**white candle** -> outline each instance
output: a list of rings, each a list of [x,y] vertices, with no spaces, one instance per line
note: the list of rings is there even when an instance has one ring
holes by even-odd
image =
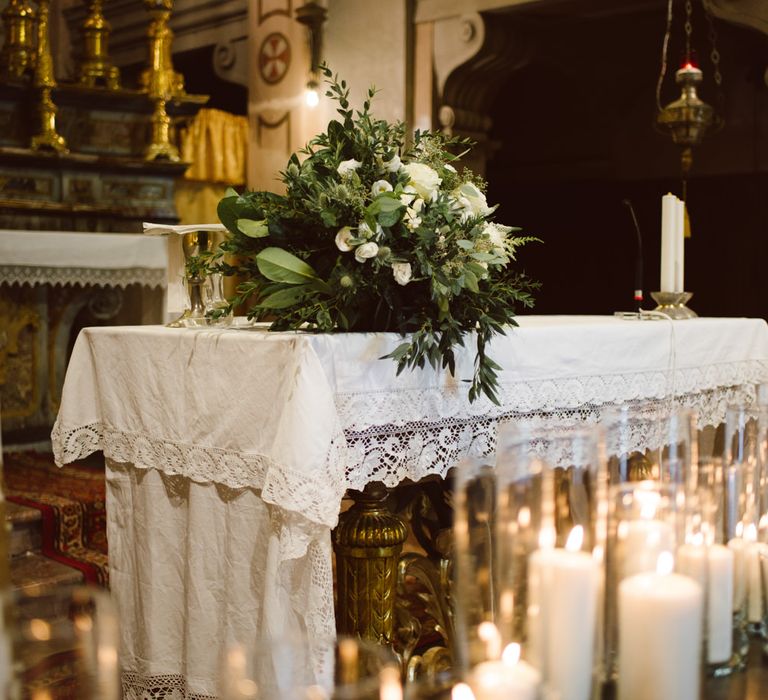
[[[754,542],[749,542],[745,550],[746,558],[747,602],[747,621],[754,623],[759,623],[763,621],[762,582],[760,567],[760,552],[768,552],[768,546],[762,543]]]
[[[600,566],[588,552],[576,551],[579,545],[569,542],[568,548],[540,549],[532,553],[529,562],[529,634],[527,657],[542,673],[547,691],[562,700],[588,700],[591,695],[596,621],[600,576]]]
[[[699,700],[703,595],[701,586],[689,577],[676,574],[645,573],[626,578],[619,584],[618,593],[619,654],[618,659],[618,700]]]
[[[500,660],[484,662],[476,666],[471,673],[469,679],[469,685],[477,700],[536,700],[538,696],[538,690],[540,682],[540,674],[531,666],[523,660],[511,665]]]
[[[680,547],[677,554],[677,571],[698,582],[707,593],[706,609],[707,639],[707,662],[713,664],[721,663],[729,660],[732,654],[732,615],[734,554],[729,548],[722,545],[696,546],[687,544]]]
[[[675,236],[675,292],[684,292],[684,248],[685,204],[682,200],[676,199]]]
[[[670,193],[662,196],[661,239],[661,265],[660,288],[661,292],[675,292],[675,278],[676,242],[676,220],[677,212],[676,197]]]
[[[623,544],[624,561],[623,572],[624,577],[640,573],[655,571],[659,555],[663,552],[668,552],[674,550],[674,532],[672,527],[668,522],[652,519],[639,519],[622,522],[619,526],[619,536]]]
[[[734,553],[734,573],[733,596],[733,611],[736,612],[741,610],[746,600],[746,584],[747,580],[746,571],[746,552],[747,542],[741,537],[735,537],[727,543],[728,548]]]

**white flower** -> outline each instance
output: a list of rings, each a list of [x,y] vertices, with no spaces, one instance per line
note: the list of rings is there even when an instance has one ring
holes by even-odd
[[[392,267],[393,275],[395,280],[399,285],[404,286],[410,282],[412,278],[412,273],[411,264],[407,262],[393,262]]]
[[[411,204],[410,208],[416,213],[420,213],[425,203],[423,199],[419,198],[415,198]]]
[[[348,252],[352,250],[352,246],[348,242],[354,237],[351,229],[349,226],[345,226],[338,231],[335,238],[335,243],[338,249],[343,252]]]
[[[412,207],[408,207],[405,214],[403,219],[405,223],[407,228],[412,231],[421,225],[422,220],[420,216],[418,216],[418,211]]]
[[[453,173],[457,173],[456,168],[451,165],[447,163],[444,166],[446,170],[447,170]]]
[[[410,185],[408,185],[403,188],[403,194],[400,195],[399,199],[403,205],[408,206],[411,204],[418,194],[415,188]]]
[[[465,221],[471,217],[480,216],[486,216],[494,210],[488,206],[485,195],[471,182],[465,182],[452,193],[455,196],[462,211],[460,220]]]
[[[434,169],[425,164],[415,162],[404,165],[403,168],[408,174],[410,179],[409,184],[414,187],[417,192],[423,199],[431,201],[436,198],[442,180]]]
[[[391,192],[393,189],[392,185],[386,180],[378,180],[374,182],[371,188],[372,196],[375,197],[384,192]]]
[[[349,159],[340,163],[337,169],[338,175],[343,176],[348,175],[356,170],[362,165],[361,161],[358,161],[354,159]]]
[[[383,234],[383,229],[377,221],[375,232],[371,230],[368,224],[364,221],[358,225],[358,238],[369,240],[373,238],[380,239]]]
[[[506,249],[507,235],[513,228],[492,222],[487,222],[483,228],[482,233],[487,236],[491,244],[492,249],[498,254],[502,254],[506,253]]]
[[[368,259],[376,257],[378,253],[378,245],[373,242],[366,242],[355,249],[355,259],[361,263]]]
[[[398,172],[402,165],[400,157],[396,153],[391,160],[385,162],[385,167],[387,171],[394,173]]]

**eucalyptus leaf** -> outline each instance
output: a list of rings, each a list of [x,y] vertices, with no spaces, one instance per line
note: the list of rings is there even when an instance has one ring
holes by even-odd
[[[271,281],[289,284],[304,284],[310,281],[318,280],[317,274],[310,265],[296,256],[283,249],[274,247],[268,247],[260,252],[255,258],[260,272],[264,277]]]
[[[296,304],[307,294],[308,285],[293,285],[281,289],[260,300],[257,307],[268,309],[282,309],[287,308]]]

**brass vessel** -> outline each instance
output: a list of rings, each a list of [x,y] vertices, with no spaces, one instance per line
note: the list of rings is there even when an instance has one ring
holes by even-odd
[[[26,0],[11,0],[2,12],[2,17],[4,28],[4,42],[0,55],[0,78],[6,81],[20,81],[27,77],[35,67],[36,58],[34,30],[35,20],[35,11]]]
[[[84,42],[84,55],[80,63],[78,81],[81,85],[89,87],[103,87],[113,90],[119,89],[120,83],[119,69],[113,65],[108,53],[108,43],[111,27],[103,13],[103,0],[87,0],[89,7],[89,11],[82,27]]]

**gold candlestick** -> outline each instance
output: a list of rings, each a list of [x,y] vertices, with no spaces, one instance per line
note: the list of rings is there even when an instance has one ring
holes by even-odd
[[[145,152],[145,160],[153,160],[162,158],[174,161],[179,161],[178,149],[170,140],[170,121],[166,109],[166,104],[169,99],[184,95],[184,76],[174,70],[171,50],[173,34],[168,24],[172,8],[172,0],[144,0],[144,5],[152,19],[148,32],[150,42],[149,65],[142,73],[140,83],[154,102],[154,111],[151,119],[152,129],[152,140]]]
[[[56,107],[51,97],[51,91],[56,85],[49,39],[49,18],[50,0],[39,0],[38,13],[38,38],[36,63],[32,85],[40,91],[40,98],[38,109],[40,124],[40,132],[31,139],[31,149],[36,150],[53,150],[59,152],[67,152],[66,141],[56,130]]]
[[[26,77],[34,68],[36,60],[34,40],[34,31],[35,13],[32,7],[24,0],[11,0],[2,12],[2,18],[5,31],[3,48],[0,52],[0,77],[5,80],[18,81]]]
[[[113,65],[108,55],[108,43],[111,27],[103,14],[103,0],[86,0],[89,6],[89,13],[82,26],[84,41],[84,55],[79,68],[79,84],[89,87],[97,87],[102,86],[112,90],[119,89],[119,69]]]

